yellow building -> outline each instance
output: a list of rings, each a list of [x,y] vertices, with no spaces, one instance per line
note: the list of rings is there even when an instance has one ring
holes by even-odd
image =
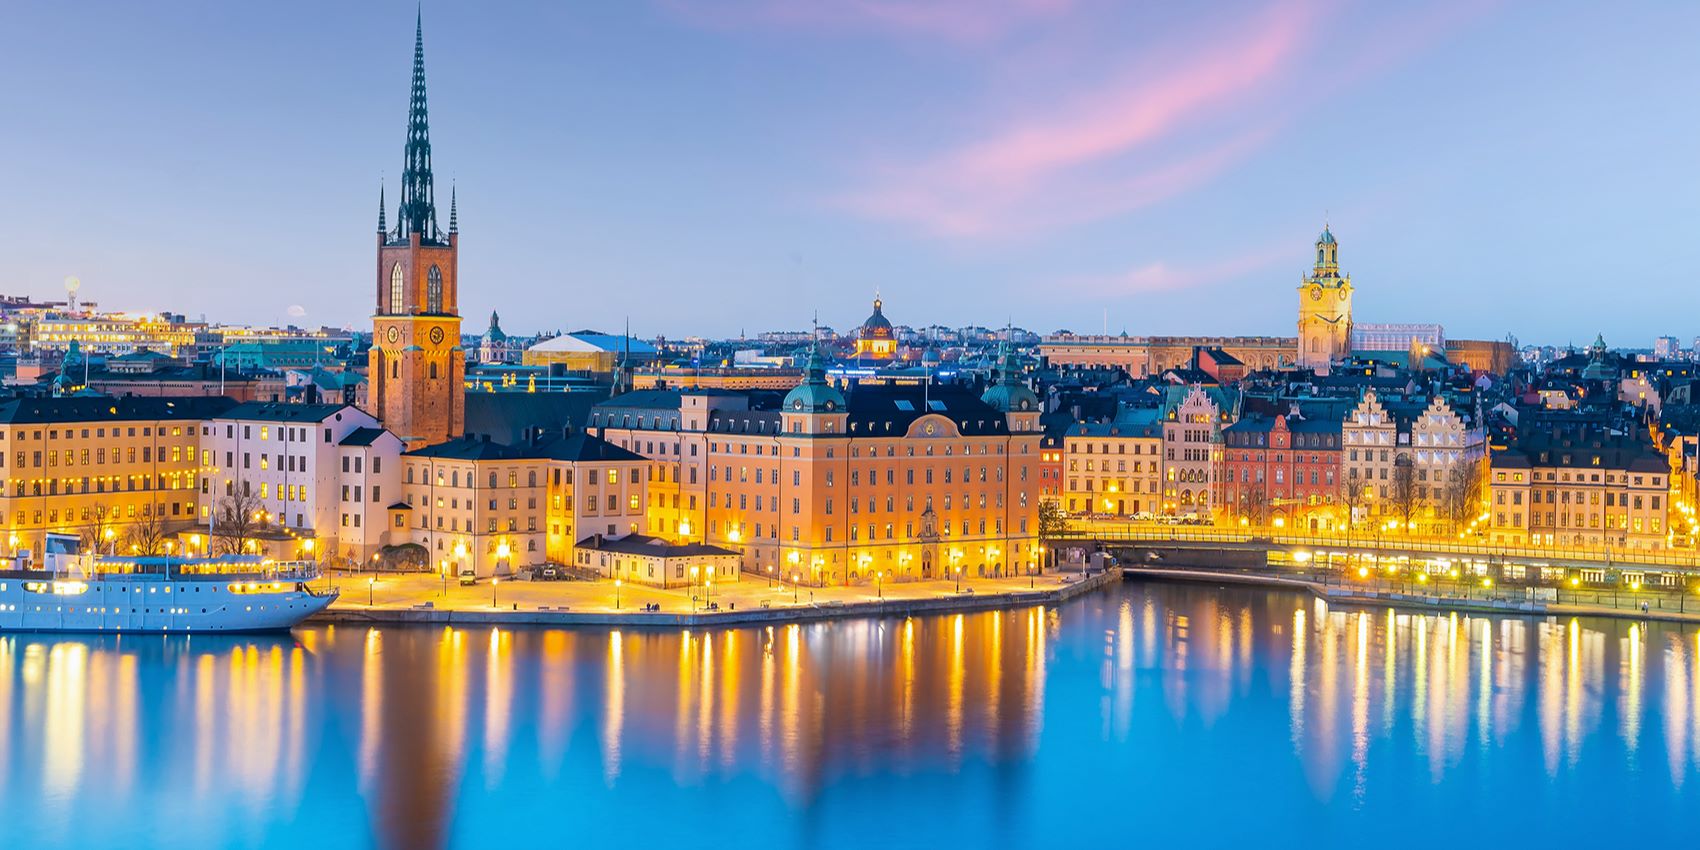
[[[1636,436],[1615,436],[1573,426],[1525,431],[1515,447],[1496,449],[1490,454],[1488,534],[1492,543],[1577,549],[1658,549],[1666,547],[1669,524],[1668,463],[1655,447]]]
[[[195,523],[197,496],[208,466],[198,451],[204,424],[234,404],[226,398],[79,398],[21,399],[0,404],[0,473],[5,484],[0,492],[0,520],[9,556],[24,550],[40,555],[46,532],[77,534],[108,551],[164,554],[167,544],[177,546],[173,535]]]
[[[743,570],[814,583],[904,579],[1027,572],[1038,568],[1037,511],[1040,482],[1038,402],[1006,358],[1001,381],[980,397],[952,387],[862,386],[843,391],[828,384],[819,350],[811,353],[804,382],[787,394],[701,390],[652,390],[619,396],[593,410],[590,427],[606,440],[652,459],[650,533],[680,542],[701,542],[739,551]]]
[[[1070,514],[1107,514],[1119,516],[1162,512],[1163,461],[1162,454],[1164,426],[1153,414],[1149,419],[1073,425],[1064,436],[1065,457],[1063,505]]]
[[[1321,374],[1326,374],[1333,363],[1344,358],[1350,353],[1352,336],[1352,285],[1350,277],[1340,275],[1336,239],[1326,226],[1316,243],[1316,262],[1312,273],[1305,277],[1299,288],[1298,350],[1297,363],[1300,367],[1310,368]]]
[[[581,434],[536,445],[510,446],[481,437],[465,437],[403,453],[402,491],[405,507],[394,514],[404,533],[392,536],[392,544],[406,541],[426,548],[432,568],[453,577],[468,569],[481,578],[548,563],[572,564],[575,544],[594,535],[615,538],[642,531],[649,460]]]

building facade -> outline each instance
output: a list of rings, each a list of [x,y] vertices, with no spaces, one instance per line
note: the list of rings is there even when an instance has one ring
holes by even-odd
[[[1311,273],[1305,277],[1299,288],[1298,350],[1297,365],[1325,375],[1332,364],[1350,354],[1353,335],[1352,300],[1353,289],[1350,277],[1341,274],[1337,255],[1338,245],[1331,231],[1326,226],[1316,243],[1316,263]]]

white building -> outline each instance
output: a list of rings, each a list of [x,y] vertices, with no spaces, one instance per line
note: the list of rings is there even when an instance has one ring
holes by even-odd
[[[372,536],[384,528],[385,506],[399,500],[400,440],[380,427],[373,417],[349,404],[297,404],[254,402],[239,405],[203,425],[201,444],[203,475],[200,497],[200,517],[215,538],[221,506],[238,504],[262,517],[264,524],[313,544],[312,549],[320,557],[342,556],[368,558],[381,541]]]

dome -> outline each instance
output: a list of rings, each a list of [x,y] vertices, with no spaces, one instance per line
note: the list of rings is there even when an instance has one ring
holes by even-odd
[[[1024,411],[1033,411],[1038,409],[1038,397],[1032,390],[1023,384],[1000,383],[989,388],[981,399],[986,404],[1001,412]]]
[[[846,400],[840,391],[827,382],[818,344],[811,343],[805,370],[804,382],[790,391],[783,400],[783,408],[788,411],[799,412],[831,412],[844,411]]]
[[[861,337],[866,338],[874,337],[885,338],[892,336],[893,329],[891,323],[883,316],[882,307],[883,302],[877,296],[873,303],[873,312],[861,327]]]
[[[492,342],[503,342],[507,340],[507,336],[503,330],[499,327],[499,317],[497,313],[493,311],[492,313],[489,327],[484,336],[484,340]]]
[[[1335,238],[1328,227],[1326,225],[1324,230],[1319,237],[1318,242],[1320,244],[1331,245],[1336,244]]]

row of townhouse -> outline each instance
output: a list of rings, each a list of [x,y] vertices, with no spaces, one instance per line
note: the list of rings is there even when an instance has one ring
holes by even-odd
[[[1213,387],[1192,386],[1160,408],[1123,410],[1111,422],[1074,424],[1063,439],[1065,488],[1060,498],[1065,511],[1076,514],[1208,516],[1222,522],[1328,530],[1398,520],[1407,527],[1434,530],[1468,520],[1481,500],[1481,461],[1485,454],[1485,433],[1471,410],[1460,411],[1443,395],[1386,401],[1369,388],[1353,403],[1331,398],[1293,402],[1286,413],[1242,412],[1232,397]]]
[[[1512,545],[1599,549],[1659,549],[1671,545],[1671,468],[1668,460],[1652,441],[1633,429],[1615,430],[1592,423],[1536,423],[1521,430],[1512,444],[1494,449],[1491,462],[1487,532],[1491,542]]]

